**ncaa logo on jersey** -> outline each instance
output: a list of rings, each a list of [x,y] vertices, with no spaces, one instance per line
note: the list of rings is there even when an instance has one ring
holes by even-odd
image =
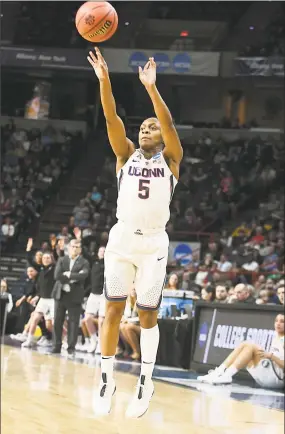
[[[159,152],[159,153],[153,156],[153,160],[155,161],[159,159],[161,156],[161,152]]]

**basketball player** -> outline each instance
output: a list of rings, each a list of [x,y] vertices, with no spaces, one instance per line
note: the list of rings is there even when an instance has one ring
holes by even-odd
[[[284,314],[280,314],[276,316],[274,327],[275,329],[275,336],[272,342],[271,348],[269,353],[265,352],[262,348],[249,342],[242,342],[228,357],[219,367],[207,375],[198,377],[197,380],[203,382],[211,384],[228,384],[232,383],[232,377],[241,369],[246,368],[249,373],[260,386],[266,388],[284,388]]]
[[[135,394],[126,412],[127,417],[141,417],[147,410],[155,388],[151,379],[155,363],[159,340],[159,331],[157,323],[157,315],[161,300],[166,271],[169,241],[165,228],[170,216],[169,206],[179,175],[179,168],[183,153],[182,147],[170,113],[156,87],[156,63],[151,57],[144,68],[139,68],[139,77],[151,99],[156,116],[145,120],[140,127],[139,136],[139,149],[127,138],[124,124],[117,114],[115,101],[113,95],[107,65],[99,50],[95,48],[96,56],[91,51],[88,59],[99,79],[101,100],[106,121],[109,140],[117,159],[116,168],[118,183],[117,222],[110,232],[105,254],[105,281],[104,292],[107,300],[105,318],[101,334],[102,374],[97,410],[100,415],[110,413],[112,396],[116,390],[113,374],[114,357],[118,340],[120,323],[129,291],[135,286],[137,294],[137,305],[141,328],[141,351],[142,367]]]

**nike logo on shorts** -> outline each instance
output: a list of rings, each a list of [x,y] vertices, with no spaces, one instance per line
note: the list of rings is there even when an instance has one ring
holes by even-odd
[[[156,260],[160,261],[165,257],[160,257],[162,258],[159,258]]]

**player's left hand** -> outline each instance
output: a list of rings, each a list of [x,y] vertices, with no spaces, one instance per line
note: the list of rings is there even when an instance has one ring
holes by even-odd
[[[156,80],[156,64],[154,60],[154,58],[149,58],[149,60],[146,64],[143,69],[139,66],[139,76],[140,80],[142,83],[146,88],[155,84]]]
[[[264,351],[265,350],[260,349],[257,353],[261,360],[262,359],[270,359],[271,355],[271,354]]]

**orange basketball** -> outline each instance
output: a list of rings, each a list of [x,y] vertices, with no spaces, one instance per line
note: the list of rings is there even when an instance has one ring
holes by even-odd
[[[83,38],[91,42],[95,42],[96,43],[105,41],[109,39],[113,36],[117,29],[118,23],[118,18],[117,13],[113,6],[110,3],[102,1],[103,2],[87,2],[82,5],[77,12],[75,22],[78,31]]]

